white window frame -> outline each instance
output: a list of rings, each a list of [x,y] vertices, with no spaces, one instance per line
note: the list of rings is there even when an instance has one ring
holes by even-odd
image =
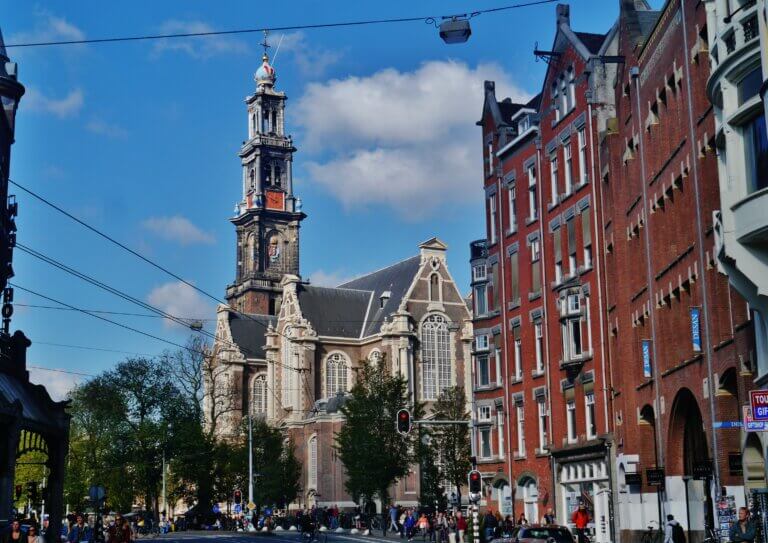
[[[514,376],[515,380],[521,380],[523,376],[522,361],[522,341],[519,337],[514,340],[513,349],[514,347],[514,368],[515,372]]]
[[[483,422],[487,423],[492,421],[491,405],[479,405],[478,408],[478,422]]]
[[[325,364],[326,377],[325,382],[325,386],[326,398],[330,398],[341,392],[347,392],[349,389],[349,363],[347,357],[343,354],[339,352],[335,352],[326,357]]]
[[[508,195],[509,216],[510,232],[517,232],[517,224],[516,201],[516,189],[513,185],[507,189]]]
[[[517,430],[517,457],[525,457],[525,433],[524,424],[525,418],[524,411],[524,407],[522,403],[518,403],[516,406]]]
[[[485,283],[480,285],[475,285],[474,289],[475,315],[478,316],[484,315],[488,313],[487,286]],[[479,310],[483,309],[483,311]]]
[[[487,266],[484,264],[480,264],[473,267],[473,281],[482,281],[487,279]]]
[[[566,196],[570,195],[573,191],[572,166],[572,150],[570,141],[563,146],[564,159],[564,182],[565,194]]]
[[[489,196],[489,228],[490,238],[489,240],[490,244],[495,244],[497,241],[497,212],[496,195]]]
[[[563,278],[563,271],[562,260],[559,260],[555,262],[555,282],[556,284],[560,284],[562,282]]]
[[[544,358],[543,354],[544,350],[543,345],[543,324],[541,320],[534,321],[535,361],[535,371],[539,374],[544,373]]]
[[[476,368],[476,388],[484,388],[490,386],[490,362],[488,354],[484,354],[475,356]],[[487,382],[482,382],[482,373],[480,369],[482,365],[487,369],[486,373],[487,377]]]
[[[527,168],[528,184],[529,216],[529,222],[538,219],[537,198],[537,182],[535,164]]]
[[[561,110],[559,95],[559,84],[556,79],[552,87],[552,94],[553,108],[555,112],[555,122],[559,121],[564,114]]]
[[[566,402],[567,422],[567,437],[568,443],[575,443],[577,440],[576,417],[576,404],[575,400],[569,400]]]
[[[258,374],[253,378],[251,389],[251,415],[261,415],[267,413],[268,406],[266,374]],[[257,395],[257,388],[260,389]]]
[[[497,428],[498,450],[498,456],[503,459],[505,457],[504,436],[504,414],[502,410],[498,406],[496,410]]]
[[[502,353],[501,349],[497,347],[495,350],[495,362],[496,378],[496,382],[497,386],[503,386],[502,377]]]
[[[577,261],[577,255],[574,249],[574,252],[569,253],[569,276],[573,277],[573,276],[577,275],[578,268]]]
[[[569,106],[569,102],[570,100],[568,92],[568,80],[567,82],[564,73],[560,75],[559,81],[560,87],[561,100],[563,111],[563,116],[565,116],[572,110]]]
[[[558,159],[556,154],[553,154],[550,158],[551,184],[551,204],[554,205],[558,203]]]
[[[453,378],[451,368],[451,335],[448,321],[442,314],[432,313],[422,322],[421,331],[422,387],[423,400],[436,400],[443,391],[451,386]]]
[[[570,103],[570,109],[574,109],[576,106],[575,78],[575,70],[572,66],[567,69],[568,77],[568,99]]]
[[[585,184],[588,182],[587,163],[586,136],[584,127],[583,127],[578,130],[577,135],[579,155],[579,184]]]
[[[544,397],[540,397],[537,401],[538,421],[539,445],[539,450],[543,451],[547,450],[547,420],[548,412],[546,400]]]
[[[568,341],[568,358],[573,359],[581,357],[584,353],[584,347],[581,335],[582,329],[581,331],[582,323],[580,316],[579,318],[571,318],[566,321]],[[578,337],[578,344],[576,340]]]
[[[487,145],[488,155],[488,168],[487,177],[492,176],[494,172],[493,155],[494,155],[493,150],[493,144],[491,140]]]
[[[488,459],[492,458],[493,454],[493,448],[491,431],[491,427],[486,427],[478,429],[478,451],[481,459]],[[487,444],[487,455],[486,453],[486,449],[485,444]]]
[[[581,309],[581,302],[579,294],[569,294],[567,297],[567,313],[570,315],[579,314]]]
[[[597,437],[595,414],[595,399],[594,392],[585,393],[585,411],[586,431],[587,439],[593,439]]]
[[[488,351],[489,347],[489,338],[487,334],[483,334],[481,335],[475,336],[475,349],[477,352],[484,351]]]
[[[530,244],[531,262],[537,262],[540,258],[540,241],[537,237],[536,239],[531,240]]]

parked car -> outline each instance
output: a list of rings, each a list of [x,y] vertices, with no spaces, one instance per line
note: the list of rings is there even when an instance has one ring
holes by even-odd
[[[494,541],[521,543],[575,543],[575,539],[568,527],[557,525],[528,525],[530,526],[515,527],[513,531],[508,537],[499,538]]]

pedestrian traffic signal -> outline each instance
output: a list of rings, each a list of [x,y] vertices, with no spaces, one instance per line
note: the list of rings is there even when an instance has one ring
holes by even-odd
[[[235,490],[234,493],[234,503],[239,505],[242,501],[242,494],[240,490]]]
[[[406,409],[400,409],[397,414],[396,428],[398,433],[402,435],[406,435],[412,430],[411,416],[410,412]]]
[[[482,480],[480,472],[477,470],[471,470],[468,475],[469,493],[480,494],[482,489]]]

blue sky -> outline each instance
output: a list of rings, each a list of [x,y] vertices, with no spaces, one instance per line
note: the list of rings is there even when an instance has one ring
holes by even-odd
[[[478,16],[472,20],[473,35],[467,44],[448,46],[423,22],[272,34],[273,45],[283,39],[275,64],[279,88],[289,94],[287,124],[299,150],[294,159],[295,186],[308,216],[302,228],[302,274],[317,283],[331,284],[413,255],[421,241],[436,235],[449,244],[449,267],[464,292],[468,289],[468,242],[484,236],[481,182],[480,112],[483,79],[496,79],[499,93],[522,99],[537,93],[546,64],[534,61],[532,50],[536,40],[546,49],[554,36],[554,4]],[[262,35],[248,34],[228,37],[9,50],[28,93],[21,101],[10,176],[218,297],[234,276],[234,231],[228,219],[241,195],[241,174],[236,153],[247,132],[243,98],[254,90],[253,73],[260,63]],[[451,14],[504,5],[504,1],[345,2],[296,0],[292,2],[39,2],[11,2],[3,12],[2,30],[7,43],[286,25],[359,19]],[[19,242],[181,317],[215,318],[214,304],[16,190],[20,204]],[[12,323],[33,339],[29,364],[91,374],[115,365],[126,354],[49,345],[55,343],[154,355],[169,346],[75,312],[18,306]],[[90,309],[145,313],[140,309],[17,251],[15,257],[16,283],[71,304]],[[606,32],[618,13],[618,1],[582,1],[572,4],[572,26],[580,31]],[[155,318],[115,316],[118,321],[183,344],[187,330]],[[60,396],[79,377],[34,369],[32,377]],[[17,304],[52,305],[29,294],[16,291]]]

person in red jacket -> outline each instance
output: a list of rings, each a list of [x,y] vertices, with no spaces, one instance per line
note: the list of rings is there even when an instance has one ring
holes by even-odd
[[[580,502],[577,510],[572,514],[571,521],[574,524],[578,543],[588,543],[588,540],[586,536],[586,529],[590,519],[589,514],[583,502]]]

